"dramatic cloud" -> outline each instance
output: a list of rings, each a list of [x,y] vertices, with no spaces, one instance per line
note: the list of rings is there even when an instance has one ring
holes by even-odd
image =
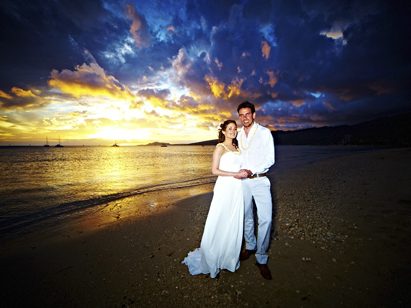
[[[12,99],[12,96],[8,94],[1,90],[0,91],[0,98],[7,99]]]
[[[30,109],[39,108],[47,104],[47,99],[43,99],[41,96],[41,91],[37,89],[24,89],[16,87],[12,87],[9,94],[3,91],[0,91],[0,108],[15,109]]]
[[[273,88],[277,83],[278,82],[278,78],[275,72],[270,70],[266,72],[269,77],[268,84]]]
[[[261,44],[262,55],[266,60],[270,57],[271,47],[268,43],[267,41],[263,41]]]
[[[132,23],[130,27],[130,32],[134,40],[137,47],[139,48],[148,47],[150,43],[150,36],[148,28],[147,23],[144,17],[139,14],[133,6],[129,5],[127,5],[127,16],[131,19]]]
[[[230,99],[231,98],[238,97],[241,93],[241,86],[243,82],[243,80],[239,79],[235,79],[228,85],[223,84],[225,83],[220,82],[215,78],[211,76],[206,75],[205,78],[210,88],[211,92],[214,96],[214,97],[219,98],[226,100]]]
[[[138,144],[144,140],[195,141],[214,138],[218,123],[227,118],[237,119],[236,108],[242,100],[250,100],[256,104],[258,121],[272,129],[296,129],[329,125],[349,124],[411,110],[410,72],[409,9],[405,4],[376,0],[350,1],[227,1],[187,0],[165,1],[71,1],[34,0],[29,2],[2,1],[0,5],[0,140],[30,140],[37,133],[58,132],[73,139],[108,139],[121,135]]]
[[[96,63],[88,64],[83,64],[76,67],[74,71],[72,71],[65,69],[60,72],[54,69],[51,73],[50,79],[47,83],[52,87],[58,89],[62,92],[76,97],[85,96],[103,96],[126,99],[132,99],[133,97],[128,88],[123,85],[114,77],[106,74],[104,70]]]

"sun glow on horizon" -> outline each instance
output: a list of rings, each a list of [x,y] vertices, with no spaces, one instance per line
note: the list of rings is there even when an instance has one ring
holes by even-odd
[[[42,144],[47,137],[54,139],[58,136],[72,144],[97,143],[118,141],[129,144],[142,144],[152,142],[187,143],[215,139],[217,135],[217,126],[225,119],[232,117],[232,112],[228,111],[231,106],[225,106],[212,103],[217,93],[197,87],[191,88],[176,81],[189,66],[175,65],[166,70],[159,70],[151,79],[151,83],[139,80],[127,85],[122,83],[108,73],[96,62],[76,66],[74,69],[52,70],[47,86],[41,89],[14,89],[11,93],[2,92],[1,97],[9,102],[0,119],[0,144],[17,142]],[[233,80],[231,84],[225,85],[221,94],[225,102],[231,96],[239,95],[242,80]],[[216,84],[220,84],[217,79],[213,79]]]
[[[118,140],[137,141],[142,141],[149,140],[151,136],[151,133],[149,129],[141,128],[132,128],[132,129],[117,127],[103,127],[97,132],[89,136],[90,139]]]
[[[202,123],[209,120],[202,118],[205,116],[210,117],[213,107],[206,105],[192,105],[184,101],[177,101],[154,96],[143,96],[135,95],[134,101],[113,97],[96,96],[90,95],[76,98],[49,91],[43,98],[45,103],[42,108],[30,110],[6,110],[0,118],[0,144],[22,144],[43,145],[47,137],[51,144],[61,136],[62,142],[68,145],[92,145],[111,144],[116,141],[124,145],[131,145],[146,144],[152,142],[187,143],[208,140],[216,138],[216,131],[213,123],[209,128]],[[171,94],[174,98],[183,92],[176,91]],[[223,114],[213,116],[217,123]]]

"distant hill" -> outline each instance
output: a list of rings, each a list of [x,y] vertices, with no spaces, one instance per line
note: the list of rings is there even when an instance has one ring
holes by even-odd
[[[192,143],[188,144],[190,145],[216,145],[218,140],[216,139],[212,140],[209,140],[200,142]]]
[[[171,145],[170,143],[158,142],[151,142],[153,143],[149,143],[143,146],[167,146]]]
[[[396,146],[411,146],[411,136],[409,132],[411,131],[411,113],[404,114],[373,120],[354,125],[347,125],[332,127],[313,128],[295,131],[279,131],[273,132],[276,144],[291,145],[330,145],[334,144],[367,145]]]
[[[411,146],[411,113],[404,114],[377,119],[354,125],[346,125],[331,127],[312,128],[293,131],[276,131],[272,132],[276,145],[367,145],[390,146]],[[189,144],[192,145],[214,145],[218,143],[216,139]]]

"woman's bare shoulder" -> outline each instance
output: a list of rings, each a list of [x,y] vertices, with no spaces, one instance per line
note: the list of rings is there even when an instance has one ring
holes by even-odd
[[[222,143],[218,143],[216,146],[214,151],[216,152],[214,153],[222,153],[226,151],[226,148],[224,144]]]

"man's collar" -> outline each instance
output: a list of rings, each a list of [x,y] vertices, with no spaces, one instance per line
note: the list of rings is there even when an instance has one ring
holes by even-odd
[[[252,130],[257,128],[258,124],[258,123],[254,121],[249,130],[249,132]],[[243,125],[241,128],[242,129],[240,130],[245,132],[245,128]]]

